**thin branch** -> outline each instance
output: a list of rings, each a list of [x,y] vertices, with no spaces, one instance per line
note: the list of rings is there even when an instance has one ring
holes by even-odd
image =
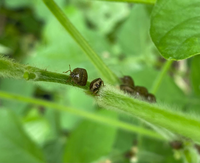
[[[160,72],[156,78],[152,87],[151,92],[154,94],[156,94],[157,90],[158,90],[161,83],[163,79],[171,65],[173,61],[174,60],[170,60],[166,61],[166,62],[163,67],[161,72]]]

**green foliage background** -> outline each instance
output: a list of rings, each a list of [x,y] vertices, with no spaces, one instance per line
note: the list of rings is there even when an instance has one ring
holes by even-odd
[[[173,63],[169,68],[167,74],[163,77],[158,89],[155,93],[158,103],[174,108],[177,108],[183,112],[193,112],[198,116],[199,112],[200,78],[199,72],[200,64],[200,57],[196,55],[200,52],[199,45],[199,13],[200,3],[196,0],[168,1],[160,0],[154,5],[145,4],[79,0],[55,0],[55,1],[107,66],[119,77],[129,75],[133,78],[136,85],[145,86],[151,93],[156,78],[160,73],[165,62],[164,58],[176,60],[190,58]],[[112,162],[121,163],[131,162],[131,158],[127,157],[127,153],[134,149],[133,161],[140,163],[152,163],[191,162],[199,156],[194,146],[195,143],[180,136],[173,136],[169,138],[169,133],[163,132],[168,136],[167,140],[154,139],[135,132],[135,133],[92,121],[70,113],[50,109],[52,108],[15,101],[0,99],[0,152],[0,163],[37,163],[42,162],[55,163],[104,162],[108,159]],[[80,48],[41,0],[5,0],[0,2],[0,54],[13,59],[20,63],[59,73],[68,70],[69,63],[72,68],[81,67],[86,68],[89,75],[89,81],[99,77],[104,79]],[[106,110],[95,104],[95,100],[80,89],[55,83],[37,82],[31,82],[1,77],[0,82],[0,90],[28,97],[33,97],[53,102],[73,108],[109,118],[154,131],[159,131],[159,128],[147,126],[144,122],[126,115]],[[174,139],[183,140],[185,147],[180,150],[173,150],[168,143]],[[110,83],[106,80],[105,85]]]

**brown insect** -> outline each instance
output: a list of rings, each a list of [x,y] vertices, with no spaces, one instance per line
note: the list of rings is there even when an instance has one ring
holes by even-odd
[[[82,68],[76,68],[72,71],[71,72],[71,68],[69,64],[69,70],[65,72],[62,73],[65,73],[70,72],[71,80],[72,81],[76,84],[81,86],[85,86],[87,83],[88,75],[86,70]]]
[[[173,140],[175,141],[170,142],[170,146],[174,149],[178,150],[183,148],[183,143],[182,142],[178,140]]]
[[[152,103],[156,103],[156,98],[152,93],[151,95],[150,93],[145,96],[145,97],[148,102]]]
[[[122,81],[123,85],[126,85],[133,88],[134,87],[134,83],[133,79],[129,76],[124,76],[124,77],[119,79]]]
[[[135,97],[135,98],[142,97],[146,99],[146,101],[150,102],[151,103],[155,103],[156,101],[156,99],[154,95],[147,92],[149,91],[144,87],[140,86],[134,86],[134,82],[132,78],[129,76],[125,76],[122,78],[119,79],[121,80],[123,84],[121,86],[120,84],[120,89],[124,91],[124,92],[129,94]]]
[[[199,154],[200,154],[200,145],[196,144],[194,146]]]
[[[133,88],[130,87],[126,85],[120,85],[120,89],[124,91],[124,92],[129,94],[133,94],[134,92]]]
[[[133,93],[137,96],[146,96],[148,94],[148,90],[144,87],[140,86],[135,86],[134,89],[135,93]]]
[[[119,79],[121,80],[123,84],[120,85],[120,89],[124,91],[124,92],[129,94],[133,94],[134,92],[133,87],[134,89],[134,83],[133,79],[129,76],[125,76],[122,78]]]
[[[104,83],[102,79],[100,78],[96,78],[98,79],[95,79],[91,82],[90,87],[90,91],[94,94],[96,95],[101,87],[103,84],[104,86]]]

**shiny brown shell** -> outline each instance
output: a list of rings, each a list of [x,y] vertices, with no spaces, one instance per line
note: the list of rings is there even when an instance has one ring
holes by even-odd
[[[152,94],[148,93],[145,97],[148,102],[152,103],[156,103],[156,97]]]
[[[132,95],[134,92],[133,88],[126,85],[120,85],[120,89],[124,91],[124,92]]]
[[[144,87],[140,86],[135,86],[134,89],[135,93],[133,93],[137,96],[144,96],[144,97],[148,94],[148,90]]]
[[[123,85],[126,85],[130,87],[134,87],[134,83],[133,79],[129,76],[124,76],[124,77],[119,79],[122,81]]]
[[[104,85],[104,83],[102,79],[100,78],[96,78],[98,79],[94,79],[90,84],[90,90],[93,94],[97,94],[102,85]]]
[[[88,75],[86,70],[82,68],[75,68],[70,74],[71,78],[72,76],[72,81],[76,84],[81,86],[85,86],[87,83]]]

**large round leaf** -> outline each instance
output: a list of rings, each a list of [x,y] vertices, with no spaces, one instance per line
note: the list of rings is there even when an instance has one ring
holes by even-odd
[[[178,60],[185,59],[200,53],[200,11],[199,13],[200,7],[200,0],[158,0],[153,10],[151,20],[151,26],[150,31],[152,39],[155,44],[160,52],[162,56],[168,59],[173,59]]]

